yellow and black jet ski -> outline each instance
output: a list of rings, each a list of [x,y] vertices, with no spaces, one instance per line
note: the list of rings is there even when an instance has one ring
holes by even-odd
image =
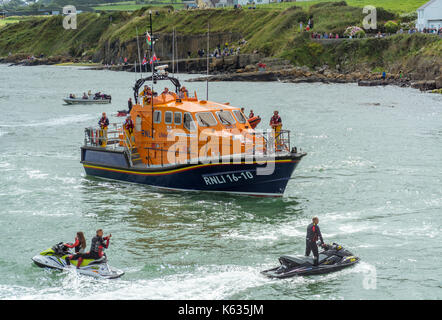
[[[83,260],[80,268],[76,269],[77,260],[71,260],[69,266],[66,262],[66,257],[70,255],[71,253],[68,248],[62,242],[55,245],[51,248],[43,251],[32,258],[33,262],[40,267],[62,270],[76,270],[79,274],[106,279],[112,279],[121,277],[124,273],[124,271],[113,268],[108,265],[106,255],[99,259],[85,259]]]

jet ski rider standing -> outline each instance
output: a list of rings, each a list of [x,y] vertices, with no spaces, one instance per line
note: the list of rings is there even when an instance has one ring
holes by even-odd
[[[78,269],[81,265],[83,259],[100,259],[103,255],[103,248],[108,248],[109,246],[109,242],[112,235],[110,233],[109,236],[103,237],[103,230],[99,228],[96,232],[96,236],[92,238],[91,244],[91,248],[89,252],[85,254],[81,254],[79,258],[78,259],[77,267]]]
[[[314,266],[317,266],[319,261],[319,257],[318,248],[316,243],[318,239],[321,241],[321,246],[324,246],[324,243],[320,229],[318,225],[320,219],[316,216],[312,218],[312,222],[307,228],[306,245],[306,249],[305,256],[309,256],[311,251],[313,252],[314,260]]]

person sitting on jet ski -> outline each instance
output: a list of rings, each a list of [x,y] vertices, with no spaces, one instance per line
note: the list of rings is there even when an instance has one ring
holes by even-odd
[[[80,256],[80,255],[84,253],[86,246],[86,242],[85,237],[83,232],[77,232],[76,239],[75,237],[75,242],[72,244],[70,243],[66,243],[63,245],[69,248],[75,248],[75,255],[71,255],[65,258],[66,263],[70,266],[70,260],[77,260]]]
[[[77,269],[80,268],[83,259],[100,259],[103,255],[103,248],[108,248],[110,239],[112,235],[110,233],[108,237],[103,237],[103,230],[99,228],[96,232],[96,236],[92,239],[91,246],[91,248],[89,252],[85,254],[80,254],[82,255],[78,258]]]
[[[83,232],[77,232],[75,239],[75,241],[72,245],[72,243],[66,243],[63,245],[69,248],[75,248],[75,253],[83,253],[85,248],[86,248],[86,241]]]
[[[312,219],[312,223],[307,227],[306,246],[306,251],[305,256],[309,256],[311,251],[313,252],[314,258],[314,266],[317,266],[319,261],[319,257],[318,248],[316,242],[317,242],[319,238],[321,242],[321,246],[325,246],[320,229],[318,225],[319,221],[318,217],[313,217]]]

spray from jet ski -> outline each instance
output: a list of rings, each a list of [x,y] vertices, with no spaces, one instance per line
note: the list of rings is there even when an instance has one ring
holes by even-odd
[[[312,257],[304,256],[292,256],[284,255],[279,258],[280,266],[260,272],[263,274],[271,278],[286,278],[296,276],[302,276],[323,274],[340,270],[353,265],[360,261],[360,258],[355,256],[349,251],[345,249],[340,245],[336,243],[323,246],[324,250],[319,253],[319,258],[318,265],[314,265],[314,260]]]
[[[61,270],[74,270],[80,274],[103,279],[112,279],[121,277],[124,273],[123,271],[109,266],[107,262],[107,256],[104,254],[100,259],[85,259],[83,260],[80,268],[77,268],[77,260],[72,260],[70,265],[66,264],[66,259],[71,253],[68,247],[61,242],[48,249],[43,251],[32,258],[33,262],[40,267]]]

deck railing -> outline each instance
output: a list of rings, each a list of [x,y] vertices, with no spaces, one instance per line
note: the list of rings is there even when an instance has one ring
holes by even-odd
[[[244,156],[264,156],[279,155],[293,152],[297,148],[291,149],[290,130],[280,130],[278,133],[272,130],[262,131],[258,131],[247,134],[255,137],[255,142],[262,139],[263,145],[259,143],[252,144],[250,148],[246,150],[245,154],[230,154],[226,155],[214,154],[201,157],[201,151],[199,144],[197,149],[194,149],[186,143],[181,144],[173,143],[173,147],[169,147],[171,142],[157,142],[152,147],[152,141],[148,141],[144,145],[136,146],[133,141],[133,135],[129,136],[119,123],[111,123],[107,130],[91,127],[85,128],[84,146],[88,146],[105,148],[109,150],[124,150],[127,154],[131,166],[133,166],[132,157],[133,151],[137,146],[138,152],[142,149],[147,150],[147,154],[145,158],[147,167],[152,166],[155,162],[159,162],[161,166],[168,164],[189,163],[205,161],[217,161],[221,162],[228,158],[232,158]],[[153,151],[156,155],[151,155]],[[170,156],[171,152],[175,156]],[[185,159],[181,158],[185,154]]]

